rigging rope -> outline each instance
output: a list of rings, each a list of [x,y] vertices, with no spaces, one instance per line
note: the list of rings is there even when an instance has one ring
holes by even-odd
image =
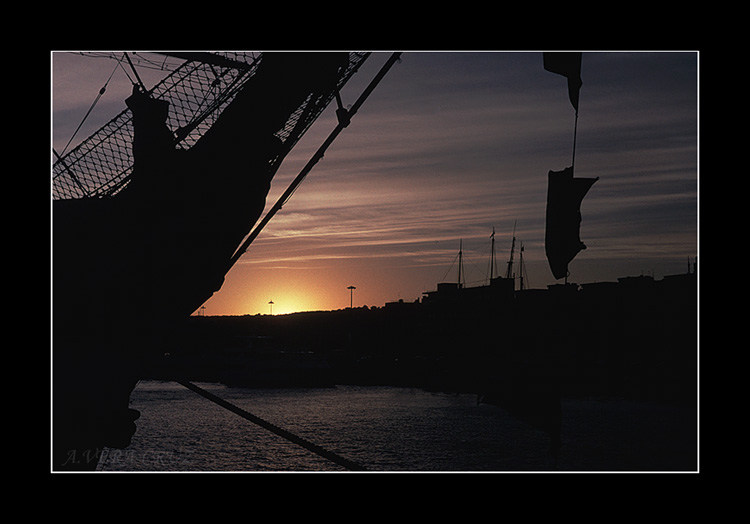
[[[205,398],[253,423],[258,425],[298,445],[349,470],[356,471],[366,471],[366,468],[304,439],[266,421],[226,401],[190,382],[181,380],[177,380],[178,383]]]
[[[220,52],[209,54],[216,59],[210,65],[201,60],[187,60],[177,67],[168,67],[169,73],[149,91],[152,97],[170,102],[168,121],[169,128],[175,131],[179,149],[190,149],[212,125],[255,71],[260,58],[256,53],[240,52]],[[53,200],[114,196],[130,182],[133,163],[132,150],[133,126],[131,112],[126,109],[73,149],[57,160],[53,167]],[[334,90],[307,100],[289,116],[288,120],[275,135],[284,143],[284,150],[273,161],[273,166],[277,166],[335,96]],[[371,53],[351,52],[349,65],[338,78],[337,89],[342,88]],[[136,84],[124,58],[117,64],[134,85]],[[198,104],[207,96],[212,99],[208,105],[204,103],[198,112]],[[217,73],[221,76],[221,86],[214,87]],[[138,57],[137,66],[145,67],[144,57]]]
[[[459,256],[458,252],[454,258],[450,266],[446,272],[443,276],[439,281],[440,282],[444,282],[446,277],[450,273],[454,266]]]
[[[100,90],[98,94],[87,112],[66,145],[63,149],[61,153],[58,153],[60,157],[64,156],[65,152],[80,129],[89,116],[92,111],[105,92],[108,85],[113,76],[120,64],[119,60],[117,64],[107,80]]]
[[[343,110],[339,115],[339,122],[301,171],[274,205],[260,221],[231,258],[225,272],[226,274],[242,256],[264,228],[277,212],[281,210],[316,164],[323,158],[326,151],[343,129],[349,125],[351,119],[386,74],[396,62],[400,60],[400,51],[392,54],[360,96],[349,110]]]

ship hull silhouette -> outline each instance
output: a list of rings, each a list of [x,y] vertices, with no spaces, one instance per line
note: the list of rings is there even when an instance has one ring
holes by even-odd
[[[157,98],[137,84],[126,102],[132,117],[132,171],[108,194],[53,200],[53,460],[53,469],[92,469],[102,448],[128,446],[138,414],[128,407],[129,396],[153,356],[169,351],[169,335],[221,286],[232,256],[262,214],[273,176],[295,141],[279,133],[295,114],[304,129],[296,132],[295,140],[328,103],[353,71],[349,53],[275,53],[263,55],[251,76],[210,126],[190,147],[178,147],[178,132],[168,126],[169,101]],[[67,164],[63,166],[81,189],[87,190]]]

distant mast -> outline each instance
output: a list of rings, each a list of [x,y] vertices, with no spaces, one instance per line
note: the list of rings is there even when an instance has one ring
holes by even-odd
[[[462,268],[463,264],[462,255],[462,238],[460,241],[459,253],[458,270],[458,288],[461,289],[463,288],[462,281]]]
[[[490,284],[494,280],[497,269],[496,257],[495,246],[495,229],[493,225],[491,240],[491,247],[490,270],[490,279],[489,277]]]
[[[513,268],[513,263],[515,243],[516,238],[515,236],[516,226],[517,220],[514,224],[514,228],[513,233],[511,250],[506,272],[506,278],[514,278],[513,271],[512,266]]]

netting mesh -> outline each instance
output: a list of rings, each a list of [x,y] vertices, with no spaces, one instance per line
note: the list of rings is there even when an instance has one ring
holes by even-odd
[[[263,57],[260,53],[227,52],[214,54],[240,62],[236,67],[189,61],[177,68],[152,89],[151,96],[169,101],[170,107],[167,125],[174,131],[176,147],[187,150],[197,142],[254,73]],[[53,166],[53,196],[54,200],[105,197],[114,195],[127,185],[133,166],[132,148],[133,130],[130,110],[125,110],[63,157],[57,159]],[[270,162],[279,163],[335,96],[335,89],[303,102],[277,133],[283,144],[282,152]],[[350,53],[349,67],[340,75],[337,88],[341,88],[367,57],[369,53]]]

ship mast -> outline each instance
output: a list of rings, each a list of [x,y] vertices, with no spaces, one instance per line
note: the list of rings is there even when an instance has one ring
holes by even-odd
[[[514,226],[510,256],[507,267],[506,274],[506,278],[514,278],[513,272],[512,268],[513,264],[514,251],[516,238],[515,236],[516,226],[517,221],[514,222]]]
[[[463,288],[462,281],[462,268],[463,264],[462,255],[462,238],[460,241],[459,255],[458,270],[458,288],[461,289]]]
[[[493,227],[491,238],[491,249],[490,272],[490,283],[494,277],[494,270],[496,265],[495,258],[495,228]]]

